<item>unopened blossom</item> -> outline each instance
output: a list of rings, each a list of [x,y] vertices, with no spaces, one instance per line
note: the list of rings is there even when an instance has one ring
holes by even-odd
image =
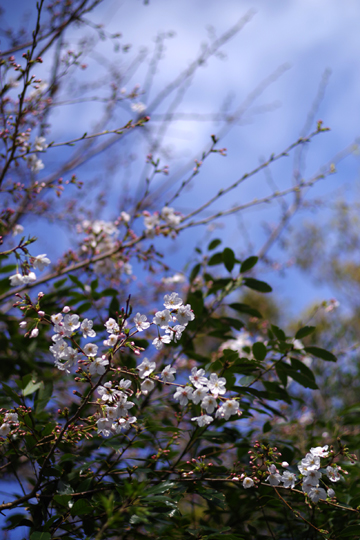
[[[337,482],[341,479],[341,475],[339,474],[339,470],[337,467],[329,466],[326,469],[326,473],[329,479],[333,482]]]
[[[147,377],[153,372],[156,367],[156,363],[154,362],[150,362],[146,357],[143,361],[137,368],[139,371],[139,375],[141,379],[145,379]]]
[[[269,476],[265,479],[270,483],[270,485],[274,486],[280,484],[280,483],[282,479],[281,475],[277,472],[276,466],[273,464],[268,467]]]
[[[335,491],[331,488],[330,487],[327,491],[327,494],[329,498],[331,498],[335,497]]]
[[[161,376],[162,374],[162,379],[166,382],[173,382],[175,379],[176,368],[172,367],[171,365],[167,365],[162,371]]]
[[[98,347],[97,345],[92,343],[88,343],[84,348],[84,352],[86,355],[87,356],[95,357],[97,353]]]
[[[51,264],[51,263],[50,259],[45,255],[47,254],[41,254],[33,258],[32,259],[32,264],[34,268],[40,270],[38,271],[43,271],[45,267]]]
[[[165,308],[170,310],[175,309],[181,306],[183,303],[182,299],[179,297],[178,293],[174,292],[169,295],[165,295],[164,298],[164,304]]]
[[[208,395],[206,396],[205,396],[201,403],[201,408],[205,410],[208,414],[212,414],[217,407],[217,402],[215,398],[212,396]]]
[[[107,332],[111,334],[111,333],[118,332],[119,330],[119,326],[116,321],[112,318],[109,318],[107,322],[103,325],[106,327]]]
[[[293,489],[295,486],[296,476],[295,474],[290,472],[291,471],[285,471],[282,476],[281,479],[283,483],[285,488],[289,488]]]
[[[173,396],[176,401],[179,401],[180,405],[185,406],[188,404],[189,398],[190,400],[193,392],[192,387],[186,386],[184,388],[180,387],[178,387]]]
[[[320,447],[321,446],[313,448],[310,449],[310,453],[314,456],[324,457],[324,458],[328,457],[329,454],[328,449],[328,445],[324,445],[326,446]]]
[[[111,434],[112,421],[110,419],[106,418],[101,418],[97,421],[98,435],[102,434],[106,437],[110,436]]]
[[[208,380],[207,385],[211,393],[216,397],[219,395],[222,395],[226,393],[226,387],[225,389],[226,379],[223,377],[218,378],[218,375],[215,373],[211,373],[209,381]]]
[[[119,337],[119,336],[115,334],[111,334],[108,338],[108,339],[103,341],[104,346],[109,347],[114,347],[118,341]]]
[[[104,374],[106,370],[106,366],[109,364],[109,360],[107,359],[105,355],[104,356],[96,358],[94,361],[89,364],[89,371],[91,375],[95,375],[96,374],[100,375]]]
[[[19,323],[19,327],[23,329],[24,328],[26,328],[27,324],[27,322],[26,321],[22,321]]]
[[[29,337],[32,338],[34,338],[38,337],[39,333],[39,332],[38,328],[34,328],[31,332]]]
[[[242,484],[245,489],[246,489],[250,488],[254,486],[254,482],[252,478],[248,477],[245,477]]]
[[[144,395],[145,395],[154,388],[155,384],[153,380],[149,379],[145,379],[141,384],[141,390]]]
[[[151,323],[147,322],[147,317],[144,315],[139,314],[141,313],[137,313],[133,320],[137,329],[139,332],[149,328],[150,324]]]
[[[10,286],[15,287],[20,286],[24,283],[22,274],[18,273],[15,274],[9,277],[10,282]]]
[[[179,324],[184,325],[186,326],[190,321],[194,320],[195,316],[194,314],[191,310],[191,306],[188,304],[179,307],[176,313],[176,318],[179,323]]]
[[[191,369],[191,374],[189,377],[190,382],[197,388],[201,388],[204,386],[208,386],[208,380],[205,376],[205,370],[201,368],[202,369],[198,369],[195,367]]]
[[[317,486],[318,487],[312,487],[309,492],[308,495],[312,502],[316,504],[319,500],[326,500],[327,495],[324,489]]]
[[[194,391],[191,398],[194,404],[199,404],[205,397],[208,392],[208,388],[204,387],[199,387],[194,390]]]
[[[83,321],[81,324],[81,328],[83,335],[84,338],[90,337],[94,337],[96,336],[96,332],[93,329],[93,321],[86,318]]]
[[[195,421],[196,421],[199,427],[203,427],[210,424],[212,421],[213,423],[213,419],[211,416],[207,415],[202,415],[198,417],[194,417],[190,420]]]
[[[157,348],[155,349],[160,350],[163,348],[164,344],[167,344],[171,342],[171,340],[170,336],[166,335],[162,336],[160,336],[156,338],[152,341],[152,344]]]
[[[165,309],[167,310],[160,311],[156,313],[154,318],[153,319],[153,323],[155,324],[161,328],[167,328],[170,322],[172,322],[172,318],[169,310]]]
[[[0,427],[0,437],[5,438],[7,437],[11,430],[11,427],[9,423],[3,423]]]

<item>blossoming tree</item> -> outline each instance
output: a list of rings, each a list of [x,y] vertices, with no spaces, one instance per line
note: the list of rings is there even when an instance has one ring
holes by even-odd
[[[2,386],[0,420],[0,470],[7,489],[0,506],[5,531],[35,540],[129,538],[193,538],[233,540],[245,538],[357,538],[360,533],[356,434],[326,433],[320,421],[299,433],[288,428],[299,420],[298,409],[318,386],[312,367],[315,360],[331,364],[337,360],[333,353],[311,342],[315,327],[299,324],[293,333],[272,323],[253,306],[240,301],[242,290],[271,293],[271,286],[258,278],[257,270],[266,252],[241,258],[215,238],[196,254],[190,268],[170,271],[161,254],[162,246],[181,240],[182,231],[241,211],[247,204],[211,216],[202,214],[217,200],[260,171],[326,131],[321,122],[309,133],[203,202],[188,215],[176,210],[176,201],[197,174],[206,159],[226,154],[216,137],[172,196],[164,202],[152,191],[152,177],[170,174],[156,156],[156,143],[145,161],[152,172],[145,182],[145,192],[118,209],[114,218],[100,219],[84,211],[73,191],[87,181],[74,175],[81,165],[130,133],[151,127],[151,113],[140,100],[141,88],[126,92],[114,83],[101,130],[63,142],[54,142],[49,121],[63,77],[86,67],[79,54],[65,49],[64,32],[76,24],[88,24],[85,17],[100,1],[74,0],[64,3],[39,1],[35,9],[35,22],[30,41],[15,39],[1,55],[2,166],[0,178],[3,201],[0,224],[2,236],[0,299],[2,303]],[[78,237],[73,246],[55,263],[48,254],[37,254],[31,216],[45,236],[44,225],[54,211]],[[214,42],[172,88],[176,90],[247,21],[242,23]],[[247,203],[253,205],[279,198],[311,187],[319,178],[335,172],[332,164],[324,172],[284,191]],[[107,126],[117,103],[128,102],[135,117],[117,128]],[[46,177],[46,158],[57,148],[74,147],[73,155],[63,155]],[[44,82],[35,72],[51,53],[55,55],[51,82]],[[119,39],[95,25],[95,31],[109,39]],[[132,282],[135,264],[140,280]]]

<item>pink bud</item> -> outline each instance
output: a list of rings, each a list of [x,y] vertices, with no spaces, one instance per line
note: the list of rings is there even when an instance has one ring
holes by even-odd
[[[65,306],[62,311],[64,313],[69,313],[71,310],[72,309],[68,306]]]
[[[281,464],[283,468],[284,467],[285,468],[289,466],[289,463],[285,461],[284,460]]]
[[[45,312],[43,311],[38,311],[39,318],[40,317],[44,317],[45,316]]]
[[[29,337],[31,338],[35,338],[38,337],[39,333],[39,330],[36,328],[34,328],[31,332]]]
[[[21,328],[25,328],[27,326],[27,322],[26,321],[22,321],[19,323],[19,327]]]

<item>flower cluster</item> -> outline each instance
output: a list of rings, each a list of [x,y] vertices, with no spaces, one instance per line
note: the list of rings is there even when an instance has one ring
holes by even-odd
[[[155,235],[160,234],[160,225],[165,225],[171,229],[175,229],[180,223],[182,218],[181,214],[175,212],[173,208],[165,206],[162,209],[160,213],[156,212],[152,215],[146,211],[143,212],[144,218],[145,232],[148,237],[153,238]]]
[[[11,424],[16,424],[19,422],[18,418],[18,414],[16,413],[7,412],[5,415],[4,420],[1,426],[0,427],[0,437],[4,438],[8,436],[11,431]]]
[[[96,389],[101,399],[102,405],[102,411],[105,416],[98,419],[97,422],[98,434],[102,434],[107,437],[113,434],[118,434],[124,429],[129,429],[137,420],[136,416],[129,416],[128,411],[134,406],[134,402],[128,401],[128,397],[133,392],[130,390],[131,380],[122,379],[115,387],[110,381]]]
[[[36,280],[36,274],[32,271],[31,271],[24,275],[18,272],[15,274],[9,277],[11,287],[14,287],[34,283]],[[45,254],[41,254],[35,257],[31,257],[30,261],[32,264],[33,268],[40,270],[38,271],[43,271],[45,267],[51,263],[50,259]]]

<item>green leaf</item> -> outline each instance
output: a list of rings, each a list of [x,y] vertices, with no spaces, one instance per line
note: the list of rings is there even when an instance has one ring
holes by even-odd
[[[23,390],[23,396],[25,397],[34,393],[42,386],[43,386],[43,382],[41,381],[37,383],[35,380],[30,380],[26,387]]]
[[[38,398],[35,403],[36,410],[35,408],[36,415],[37,414],[44,410],[52,395],[53,391],[53,384],[51,380],[45,383],[45,385],[41,386],[39,390]]]
[[[83,499],[81,499],[76,501],[71,509],[71,515],[73,516],[87,514],[92,512],[93,511],[93,507],[89,504],[87,500]]]
[[[217,252],[219,253],[216,253],[210,258],[208,262],[208,266],[213,266],[218,265],[223,263],[223,255],[221,252]]]
[[[211,241],[208,247],[208,249],[209,251],[214,249],[223,242],[219,239],[215,239]]]
[[[76,276],[69,274],[68,276],[71,281],[75,284],[82,290],[84,291],[85,290],[85,286],[84,285]]]
[[[267,433],[267,432],[271,431],[272,427],[269,421],[266,421],[263,426],[263,433]]]
[[[7,385],[4,383],[2,383],[2,385],[3,389],[8,396],[12,398],[14,402],[20,405],[22,403],[19,396]]]
[[[192,282],[193,282],[195,278],[196,278],[199,273],[201,268],[201,264],[199,263],[193,267],[193,268],[190,274],[189,281]]]
[[[254,267],[258,261],[258,257],[256,256],[252,256],[248,258],[241,264],[240,271],[240,273],[244,273],[248,271]]]
[[[35,532],[31,534],[30,539],[31,540],[51,540],[51,534],[48,532]]]
[[[252,348],[253,354],[256,360],[261,361],[262,361],[265,359],[267,352],[266,346],[261,342],[257,342],[253,344]]]
[[[271,325],[271,330],[278,340],[282,341],[286,341],[286,336],[284,332],[278,327],[274,325]]]
[[[356,536],[360,537],[360,525],[351,525],[342,530],[342,532],[340,533],[338,533],[340,537],[349,537],[356,538]]]
[[[146,496],[164,493],[177,485],[176,482],[169,481],[165,481],[165,482],[146,490]]]
[[[236,259],[233,250],[229,248],[225,248],[223,251],[222,256],[223,262],[227,270],[230,272],[233,270],[235,263]]]
[[[241,313],[245,313],[258,318],[262,318],[262,316],[259,311],[251,307],[246,304],[240,303],[231,303],[233,304],[229,304],[229,307]]]
[[[334,355],[330,352],[324,349],[316,347],[305,347],[304,350],[308,353],[318,358],[328,361],[336,362],[337,360],[336,356]]]
[[[263,293],[267,293],[272,292],[272,289],[270,285],[269,285],[265,282],[252,278],[244,278],[243,280],[243,284],[248,287],[252,289]]]
[[[296,332],[295,339],[301,339],[309,335],[315,331],[316,329],[316,327],[310,326],[306,326],[301,328]]]

